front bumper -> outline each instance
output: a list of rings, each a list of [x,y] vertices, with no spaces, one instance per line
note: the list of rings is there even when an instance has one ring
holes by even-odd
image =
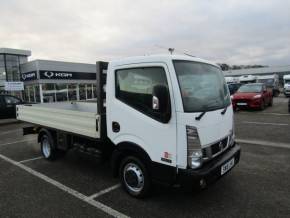
[[[235,159],[235,163],[233,167],[239,162],[241,150],[239,145],[235,144],[232,148],[211,161],[205,164],[202,168],[198,169],[179,169],[178,176],[179,183],[186,187],[200,186],[200,181],[203,180],[203,183],[207,185],[212,183],[229,172],[230,170],[221,176],[221,168],[223,164],[224,164],[233,158]]]
[[[249,99],[241,101],[237,100],[233,102],[233,107],[236,108],[260,108],[262,104],[262,99],[258,98],[259,99]],[[246,103],[246,105],[237,105],[240,103]]]

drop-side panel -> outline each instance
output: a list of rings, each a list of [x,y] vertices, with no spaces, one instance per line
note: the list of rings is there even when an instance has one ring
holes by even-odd
[[[17,119],[23,121],[31,123],[38,125],[52,128],[85,136],[93,138],[100,138],[100,127],[99,116],[97,113],[80,111],[66,109],[62,109],[49,107],[45,107],[42,105],[29,105],[31,106],[23,105],[19,105],[17,111]]]

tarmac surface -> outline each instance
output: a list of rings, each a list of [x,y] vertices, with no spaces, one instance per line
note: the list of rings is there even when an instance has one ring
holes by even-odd
[[[290,115],[287,111],[287,98],[279,97],[274,100],[274,105],[262,111],[239,111],[235,113],[235,131],[237,140],[248,142],[240,144],[243,150],[240,162],[231,172],[203,191],[195,192],[186,192],[177,187],[168,187],[156,186],[153,190],[151,196],[142,200],[135,199],[127,195],[120,187],[118,179],[112,177],[108,163],[71,151],[63,158],[53,162],[46,161],[41,157],[40,147],[36,141],[36,136],[27,136],[23,137],[21,128],[27,124],[20,123],[6,123],[0,126],[0,217],[112,217],[228,217],[290,217]]]

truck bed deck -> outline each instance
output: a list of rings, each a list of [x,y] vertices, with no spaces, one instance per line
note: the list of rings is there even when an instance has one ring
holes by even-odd
[[[21,105],[17,106],[17,119],[23,121],[37,125],[51,128],[93,138],[100,138],[100,127],[99,116],[97,112],[97,102],[66,102],[64,103],[47,103],[41,104]]]

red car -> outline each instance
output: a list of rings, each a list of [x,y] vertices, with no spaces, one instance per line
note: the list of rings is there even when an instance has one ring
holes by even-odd
[[[246,84],[241,86],[235,94],[231,96],[232,99],[233,109],[236,110],[239,108],[250,108],[263,110],[266,106],[272,106],[273,104],[273,96],[272,91],[267,89],[264,83],[251,83],[250,84]]]

